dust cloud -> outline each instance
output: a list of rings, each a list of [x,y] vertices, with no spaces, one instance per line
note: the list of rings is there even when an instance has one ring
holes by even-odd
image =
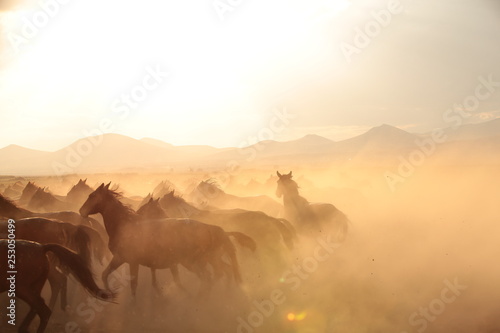
[[[500,280],[498,235],[500,231],[497,202],[500,194],[500,170],[497,165],[485,163],[451,163],[445,160],[428,160],[392,189],[384,177],[387,167],[360,163],[310,166],[292,165],[281,172],[292,170],[301,195],[310,201],[332,203],[349,217],[350,223],[347,238],[342,242],[334,242],[328,232],[312,236],[299,233],[294,249],[279,248],[280,260],[274,261],[273,254],[258,250],[253,253],[238,246],[238,257],[244,282],[239,286],[224,279],[216,281],[208,295],[197,295],[200,284],[196,276],[181,268],[181,279],[187,291],[176,288],[169,270],[157,271],[163,293],[157,294],[151,286],[151,275],[148,268],[140,268],[138,292],[135,300],[131,298],[126,265],[119,270],[113,286],[119,290],[117,305],[93,301],[78,288],[74,282],[70,283],[70,308],[65,312],[55,308],[47,332],[295,332],[299,333],[318,332],[430,332],[500,332],[500,291],[496,282]],[[276,168],[239,170],[230,175],[223,172],[175,172],[167,174],[99,174],[58,177],[31,177],[37,184],[49,187],[52,192],[63,195],[81,178],[88,178],[87,183],[95,188],[99,183],[112,181],[126,197],[139,199],[152,192],[156,185],[164,180],[171,181],[187,201],[191,199],[190,193],[200,181],[213,178],[226,193],[241,196],[266,195],[281,203],[276,196]],[[93,269],[99,278],[104,267],[97,266]],[[2,332],[13,331],[2,322]],[[4,184],[17,180],[4,178]],[[22,313],[28,309],[20,307]]]

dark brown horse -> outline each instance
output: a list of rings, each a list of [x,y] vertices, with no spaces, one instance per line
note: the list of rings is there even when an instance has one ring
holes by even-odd
[[[168,218],[168,216],[160,204],[158,199],[155,200],[151,197],[148,202],[139,208],[137,212],[142,219],[150,220],[163,219]],[[208,259],[212,266],[222,268],[222,270],[214,269],[215,277],[218,279],[222,277],[220,273],[224,272],[226,277],[230,280],[232,276],[230,268],[220,259],[223,254],[213,256]],[[237,232],[225,232],[230,236],[234,237],[239,244],[255,253],[257,246],[254,240],[243,233]],[[183,288],[180,282],[177,270],[173,270],[172,273],[175,282],[182,290]],[[153,286],[157,288],[155,269],[151,268],[151,272],[153,281]]]
[[[139,216],[119,201],[120,195],[109,189],[109,185],[101,184],[89,197],[80,210],[82,216],[99,213],[103,216],[105,227],[109,236],[109,242],[108,246],[114,256],[102,275],[106,287],[108,283],[108,276],[124,263],[128,263],[130,268],[132,296],[135,296],[136,292],[139,265],[157,269],[175,269],[176,265],[181,264],[198,275],[202,282],[202,291],[207,291],[210,287],[211,276],[208,267],[211,257],[225,253],[229,258],[234,278],[238,282],[242,281],[236,256],[236,250],[225,231],[220,227],[209,225],[190,219],[169,219],[141,221]],[[220,267],[212,267],[216,270]]]
[[[269,255],[273,257],[280,254],[282,248],[282,244],[291,250],[294,246],[295,230],[287,220],[272,217],[262,212],[256,211],[249,211],[241,209],[221,210],[200,210],[172,191],[161,198],[159,202],[168,215],[174,217],[184,217],[196,219],[206,223],[218,225],[226,229],[237,230],[246,234],[258,241],[259,247]]]
[[[15,296],[25,301],[30,307],[30,311],[21,324],[19,328],[19,332],[27,332],[30,324],[37,314],[41,320],[37,330],[38,333],[43,333],[47,325],[52,312],[41,296],[41,291],[48,277],[50,269],[50,263],[47,257],[48,252],[52,253],[58,260],[60,267],[63,267],[72,273],[80,284],[93,296],[104,301],[110,301],[115,297],[111,292],[100,289],[96,284],[89,267],[86,263],[79,255],[64,247],[57,244],[42,244],[34,242],[20,240],[14,242],[16,260],[15,269],[17,272],[15,275]],[[4,239],[0,241],[0,259],[1,267],[7,267],[7,258],[12,245],[13,240],[8,240]],[[0,269],[0,293],[10,290],[10,281],[6,279],[12,276],[8,274],[6,269]]]
[[[43,218],[27,218],[15,221],[16,238],[26,240],[33,241],[44,244],[52,243],[67,247],[76,252],[82,257],[86,264],[90,265],[91,259],[91,255],[100,262],[102,262],[107,250],[103,241],[95,230],[86,226],[76,226],[71,224]],[[65,311],[67,304],[67,273],[60,269],[56,269],[57,262],[51,268],[49,275],[49,281],[51,288],[51,298],[49,304],[52,309],[54,305],[60,292],[61,294],[61,308]],[[8,221],[0,221],[0,238],[7,238],[8,230]]]
[[[333,205],[328,203],[310,203],[303,197],[299,195],[299,186],[292,178],[292,171],[288,174],[283,175],[277,172],[278,177],[276,195],[281,198],[282,196],[285,209],[285,217],[300,229],[306,232],[321,232],[327,229],[336,234],[338,240],[343,240],[347,234],[349,221],[346,215]]]

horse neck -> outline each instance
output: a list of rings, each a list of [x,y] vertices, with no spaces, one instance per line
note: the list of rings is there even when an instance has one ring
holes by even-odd
[[[108,201],[100,213],[103,217],[105,227],[109,237],[111,238],[117,236],[120,229],[126,225],[129,225],[136,222],[136,215],[128,211],[126,207],[116,199]]]
[[[294,209],[294,210],[299,212],[303,211],[308,208],[308,203],[306,199],[299,195],[298,190],[295,194],[295,192],[290,193],[285,193],[283,196],[283,201],[285,209]]]

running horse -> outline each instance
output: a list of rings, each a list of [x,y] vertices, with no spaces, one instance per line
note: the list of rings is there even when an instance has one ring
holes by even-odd
[[[330,230],[336,234],[336,238],[340,241],[344,240],[347,233],[349,220],[345,214],[333,205],[328,203],[311,203],[299,194],[299,186],[292,178],[292,172],[283,175],[277,171],[278,178],[276,194],[279,198],[283,197],[283,202],[285,210],[285,218],[293,223],[300,229],[306,233],[315,232],[322,232],[326,229]]]
[[[89,227],[81,225],[75,225],[54,220],[42,218],[26,218],[15,221],[16,238],[19,239],[33,241],[44,244],[53,243],[66,247],[78,253],[82,258],[89,266],[91,262],[91,254],[102,264],[107,250],[102,239],[96,231]],[[51,289],[51,296],[48,307],[53,308],[60,292],[61,294],[61,308],[65,311],[67,304],[67,280],[66,276],[69,272],[65,271],[58,266],[56,261],[50,260],[55,265],[51,265],[48,277]],[[8,234],[8,221],[0,220],[0,238],[6,238]]]
[[[59,261],[61,266],[69,270],[83,287],[94,297],[104,301],[111,301],[114,297],[114,293],[99,288],[94,280],[90,268],[80,256],[74,252],[64,247],[57,244],[42,244],[34,242],[22,240],[15,240],[15,253],[16,257],[15,266],[15,296],[25,301],[30,307],[29,312],[22,322],[19,328],[19,332],[27,332],[30,324],[36,315],[41,319],[36,333],[43,333],[45,330],[52,312],[41,296],[41,292],[49,274],[50,268],[50,264],[47,255],[48,252],[52,253]],[[12,240],[0,239],[0,259],[1,267],[8,267],[8,256],[12,251]],[[7,279],[12,276],[6,269],[0,270],[0,293],[10,290],[10,281]]]
[[[103,182],[89,197],[80,209],[80,215],[85,216],[101,213],[109,239],[108,246],[113,256],[107,268],[103,271],[102,276],[105,285],[108,289],[108,278],[111,273],[125,263],[129,263],[132,295],[135,298],[138,280],[138,270],[140,265],[155,269],[163,269],[168,268],[175,271],[177,265],[181,264],[198,275],[202,283],[200,292],[209,291],[211,276],[208,265],[212,257],[226,254],[230,260],[230,265],[236,281],[241,283],[241,278],[235,248],[222,228],[202,223],[196,220],[184,219],[141,220],[139,216],[130,208],[120,202],[120,194],[109,189],[110,182],[105,186]],[[211,265],[214,270],[225,269],[218,265]]]
[[[147,220],[164,219],[169,217],[161,206],[159,202],[159,198],[155,200],[151,197],[148,202],[143,205],[137,210],[137,214],[143,219]],[[253,239],[244,233],[238,232],[225,232],[236,240],[240,246],[244,247],[254,252],[257,250],[257,245]],[[215,256],[209,258],[211,266],[227,267],[225,270],[214,270],[215,276],[219,280],[222,276],[219,274],[224,272],[229,281],[232,277],[230,269]],[[184,289],[180,281],[177,270],[172,270],[173,280],[180,289]],[[153,285],[157,290],[158,288],[156,277],[155,269],[151,268],[152,280]]]

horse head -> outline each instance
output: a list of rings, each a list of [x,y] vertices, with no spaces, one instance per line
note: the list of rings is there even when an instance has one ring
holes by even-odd
[[[85,202],[82,206],[79,211],[81,216],[86,217],[93,214],[101,213],[103,210],[103,204],[105,200],[112,196],[112,192],[109,188],[111,182],[106,185],[103,183],[94,191],[90,194]]]
[[[167,216],[160,204],[159,202],[160,198],[154,199],[152,196],[147,203],[140,207],[137,211],[138,215],[139,215],[144,218],[153,219],[162,218],[166,218]]]
[[[280,198],[284,195],[289,194],[298,194],[298,187],[297,183],[293,180],[292,179],[293,175],[291,170],[288,174],[281,174],[278,170],[277,172],[278,179],[277,181],[277,185],[276,196]]]

